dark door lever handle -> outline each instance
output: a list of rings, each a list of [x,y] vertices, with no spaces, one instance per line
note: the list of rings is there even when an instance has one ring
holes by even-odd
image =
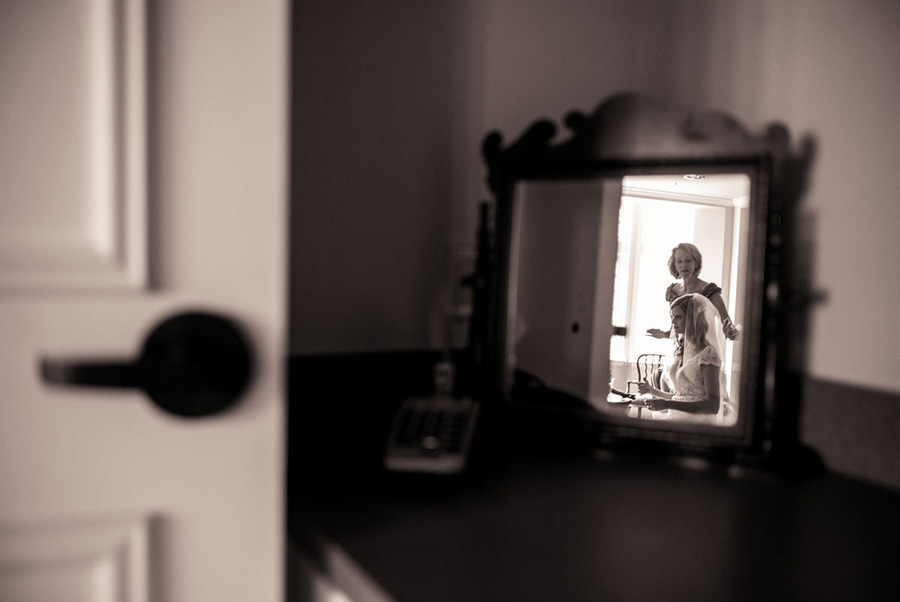
[[[233,405],[247,388],[252,372],[252,353],[245,337],[235,322],[222,316],[203,312],[185,312],[169,317],[152,329],[147,336],[137,359],[130,361],[113,361],[64,358],[41,358],[41,373],[43,380],[49,384],[125,388],[136,388],[144,391],[155,404],[167,412],[186,417],[203,416],[219,412]]]

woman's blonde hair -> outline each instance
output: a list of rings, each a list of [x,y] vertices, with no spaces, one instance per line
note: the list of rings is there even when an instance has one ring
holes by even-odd
[[[667,264],[670,274],[676,279],[680,277],[675,266],[675,255],[678,250],[684,251],[690,254],[695,264],[694,276],[698,275],[702,267],[702,255],[698,247],[690,243],[680,243],[673,248]]]

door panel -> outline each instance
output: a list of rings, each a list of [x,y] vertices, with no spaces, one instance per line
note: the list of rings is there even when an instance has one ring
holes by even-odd
[[[21,0],[1,0],[0,5],[0,81],[3,85],[0,131],[0,185],[4,198],[0,210],[0,291],[63,289],[117,289],[143,286],[146,282],[146,17],[143,0],[72,0],[65,2],[28,2]]]
[[[7,602],[43,602],[51,600],[73,602],[149,602],[148,530],[151,518],[144,516],[133,516],[90,521],[74,520],[51,523],[0,525],[0,600]]]
[[[153,2],[146,15],[147,51],[147,247],[149,286],[114,292],[95,287],[17,289],[0,293],[0,524],[13,526],[106,520],[123,515],[155,518],[148,529],[149,595],[153,602],[192,600],[281,600],[283,532],[282,489],[287,260],[287,2],[283,0],[225,3],[190,0]],[[45,356],[125,359],[136,354],[149,331],[166,316],[194,309],[225,315],[240,325],[254,349],[254,377],[236,406],[213,416],[185,419],[162,411],[137,390],[49,387],[41,380],[40,363]],[[61,164],[44,170],[51,179],[56,168],[68,169],[80,149],[72,147],[56,153]],[[0,571],[0,586],[19,587],[26,573]],[[26,0],[0,0],[0,13],[27,4]],[[13,195],[5,180],[0,181],[0,203]],[[83,578],[84,573],[57,575],[62,583]],[[8,540],[0,539],[0,555],[14,550]],[[45,201],[51,203],[83,202],[61,196]],[[91,7],[108,4],[103,0],[84,2]],[[57,216],[55,212],[37,212],[37,218]],[[1,144],[8,150],[16,142],[4,139]]]

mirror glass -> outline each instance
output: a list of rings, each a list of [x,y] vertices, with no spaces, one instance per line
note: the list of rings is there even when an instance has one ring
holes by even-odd
[[[736,425],[740,414],[741,358],[745,352],[740,327],[744,322],[749,281],[751,178],[748,173],[695,173],[673,172],[559,181],[520,181],[514,191],[507,291],[505,384],[512,398],[539,400],[542,404],[576,407],[603,414],[605,419],[645,426],[650,421],[664,421],[668,428],[679,422],[709,424],[721,429]],[[638,383],[642,380],[665,391],[685,396],[675,390],[685,360],[683,336],[672,330],[670,300],[682,294],[704,291],[711,308],[720,303],[717,320],[707,336],[718,345],[721,404],[715,415],[649,410],[643,403]],[[690,256],[701,270],[672,273],[668,265],[674,249],[685,242],[694,247],[681,247],[676,257]],[[738,333],[725,326],[724,317],[736,326]],[[651,360],[638,372],[641,360]]]

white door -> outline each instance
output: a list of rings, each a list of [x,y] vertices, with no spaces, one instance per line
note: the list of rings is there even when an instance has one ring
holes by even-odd
[[[283,585],[283,446],[287,268],[288,2],[284,0],[207,1],[203,0],[129,0],[0,0],[0,600],[205,602],[281,600]],[[190,420],[162,411],[138,390],[48,386],[41,378],[40,361],[46,357],[129,359],[137,354],[148,331],[163,318],[190,308],[226,315],[243,329],[255,352],[255,371],[247,392],[229,411]]]

